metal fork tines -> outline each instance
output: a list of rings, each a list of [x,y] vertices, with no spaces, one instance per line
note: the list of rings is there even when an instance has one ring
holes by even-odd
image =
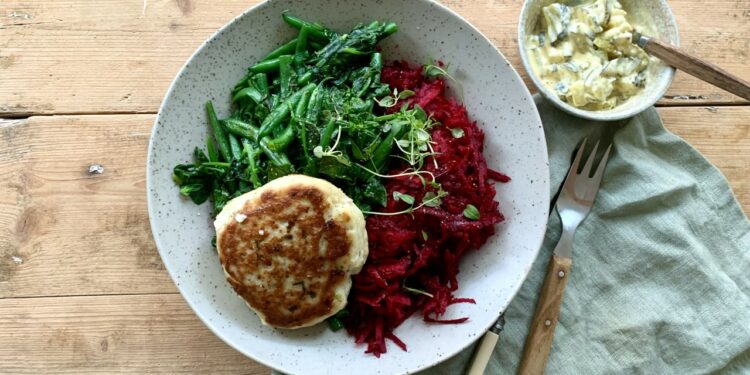
[[[597,142],[586,161],[582,171],[578,173],[579,167],[587,140],[584,140],[577,153],[561,189],[556,205],[556,209],[561,219],[563,227],[563,232],[560,240],[554,251],[556,255],[570,258],[572,254],[572,240],[575,230],[590,211],[599,188],[612,146],[609,145],[592,177],[591,172],[597,153],[599,142]]]
[[[563,294],[572,265],[572,251],[573,237],[576,229],[590,211],[600,186],[611,149],[611,144],[607,149],[595,172],[591,175],[599,144],[595,145],[580,173],[578,171],[584,151],[585,139],[578,151],[562,186],[556,204],[556,208],[562,222],[563,232],[550,261],[525,346],[519,369],[519,374],[543,374],[551,346],[555,329],[560,311]]]

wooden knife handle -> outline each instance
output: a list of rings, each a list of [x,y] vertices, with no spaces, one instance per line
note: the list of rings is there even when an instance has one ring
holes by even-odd
[[[499,335],[493,332],[487,331],[480,343],[477,347],[469,369],[466,375],[483,375],[493,352],[499,337]]]
[[[547,359],[550,351],[559,314],[564,291],[572,264],[571,258],[560,257],[553,255],[549,263],[546,275],[536,308],[535,314],[527,337],[523,354],[520,364],[518,374],[525,375],[543,374]]]
[[[741,97],[750,101],[750,83],[714,65],[690,55],[679,49],[673,46],[651,38],[644,46],[645,51],[659,58],[666,63],[695,77]]]

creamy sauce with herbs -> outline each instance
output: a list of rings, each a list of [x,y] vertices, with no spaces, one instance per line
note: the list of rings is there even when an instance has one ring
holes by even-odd
[[[548,88],[556,93],[564,101],[576,107],[593,110],[604,110],[613,108],[640,92],[649,78],[648,67],[651,62],[649,56],[639,47],[631,42],[634,27],[626,20],[626,14],[618,0],[596,0],[573,6],[555,3],[543,8],[542,30],[528,37],[526,48],[534,72]]]

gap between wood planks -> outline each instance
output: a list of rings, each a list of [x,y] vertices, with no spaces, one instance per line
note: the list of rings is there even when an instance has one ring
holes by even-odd
[[[24,112],[9,112],[0,114],[0,120],[12,120],[27,119],[32,117],[72,116],[90,116],[113,115],[157,115],[158,111],[95,111],[91,112],[81,111],[79,112],[62,112],[46,113]],[[676,96],[674,97],[664,98],[670,100],[679,100],[682,102],[676,103],[669,102],[667,103],[656,103],[655,108],[687,107],[741,107],[750,106],[750,102],[721,102],[701,101],[702,97],[688,96]]]
[[[82,111],[80,112],[66,112],[44,113],[22,112],[9,112],[0,114],[0,120],[18,120],[27,119],[31,117],[43,117],[66,116],[95,116],[118,115],[155,115],[159,112],[153,111],[98,111],[88,112]]]
[[[4,297],[0,297],[0,301],[5,300],[26,300],[30,299],[51,298],[72,298],[95,297],[106,297],[129,296],[152,296],[175,295],[179,295],[179,292],[152,292],[150,293],[115,293],[81,294],[59,295],[42,295],[24,296]]]

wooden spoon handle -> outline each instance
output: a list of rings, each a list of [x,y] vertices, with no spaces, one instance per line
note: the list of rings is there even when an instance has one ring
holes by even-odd
[[[526,342],[518,373],[522,375],[543,374],[547,359],[550,351],[559,314],[564,291],[572,264],[572,259],[553,255],[550,261],[537,305],[535,313]]]
[[[673,46],[654,39],[649,38],[645,43],[644,50],[650,54],[659,58],[668,64],[697,78],[741,97],[750,101],[750,83],[714,65],[690,55],[680,49]]]

